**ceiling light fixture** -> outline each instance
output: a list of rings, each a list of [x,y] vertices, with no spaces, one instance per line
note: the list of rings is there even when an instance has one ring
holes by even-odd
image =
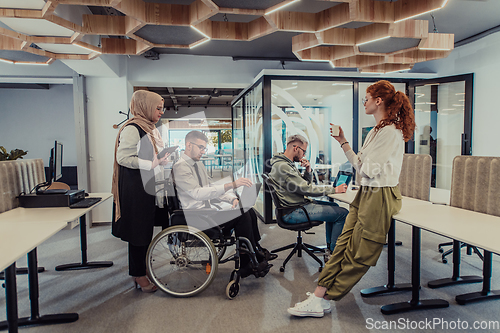
[[[211,38],[207,38],[203,40],[199,42],[198,42],[193,45],[190,46],[190,49],[192,49],[205,43],[211,40],[209,39]]]
[[[14,64],[14,61],[1,58],[0,57],[0,62],[8,63],[10,64]]]
[[[449,0],[444,0],[443,4],[442,4],[441,8],[445,7]]]
[[[101,54],[102,54],[102,52],[85,46],[80,44],[78,43],[80,42],[74,42],[76,43],[72,43],[72,45],[77,46],[84,49],[94,52]]]
[[[420,13],[404,18],[396,21],[393,23],[398,23],[409,19],[423,15],[440,9],[443,7],[439,7],[437,8],[436,8]],[[446,4],[445,2],[444,4]]]
[[[194,26],[192,24],[191,27],[192,28],[205,37],[209,39],[210,39],[210,37]]]
[[[281,10],[281,9],[294,3],[299,1],[301,0],[294,0],[290,2],[276,8],[269,11],[270,12],[265,12],[265,15],[268,15],[276,11]]]
[[[298,86],[293,86],[291,87],[283,88],[283,90],[290,90],[298,88]]]
[[[359,46],[370,43],[386,39],[390,38],[392,36],[386,36],[384,37],[379,38],[372,40],[368,41],[357,44],[357,46]]]
[[[406,68],[404,69],[403,69],[391,71],[386,72],[386,74],[391,73],[395,73],[404,71],[408,71],[412,69],[410,68]]]
[[[452,49],[448,48],[438,48],[426,47],[422,47],[418,49],[421,50],[427,50],[442,51],[449,51]]]
[[[50,64],[46,63],[32,62],[23,62],[17,61],[13,63],[16,65],[38,65],[47,66]]]

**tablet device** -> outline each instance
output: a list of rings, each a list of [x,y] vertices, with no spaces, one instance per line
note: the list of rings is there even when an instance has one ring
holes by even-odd
[[[171,146],[173,147],[168,147],[163,149],[159,154],[158,152],[157,158],[159,159],[163,158],[166,153],[171,153],[175,151],[179,146]]]
[[[352,178],[353,173],[344,171],[339,171],[332,185],[334,187],[336,187],[340,185],[345,184],[348,186]]]

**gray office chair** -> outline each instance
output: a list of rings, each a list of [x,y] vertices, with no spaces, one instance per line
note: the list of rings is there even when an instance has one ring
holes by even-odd
[[[280,268],[280,272],[284,272],[286,264],[296,252],[298,257],[302,257],[302,250],[306,252],[310,256],[320,264],[319,271],[321,272],[323,267],[323,263],[312,251],[324,253],[324,250],[303,242],[302,237],[302,232],[305,232],[313,227],[323,224],[325,221],[311,220],[303,205],[299,205],[291,207],[283,207],[280,202],[275,192],[275,185],[272,179],[270,179],[269,175],[264,173],[262,177],[266,186],[271,194],[272,200],[276,208],[276,216],[277,224],[283,229],[295,231],[297,232],[297,238],[296,242],[280,248],[271,251],[271,253],[277,253],[288,249],[292,249]],[[302,208],[307,216],[308,220],[307,222],[292,224],[287,223],[283,221],[283,216],[292,211],[299,208]]]

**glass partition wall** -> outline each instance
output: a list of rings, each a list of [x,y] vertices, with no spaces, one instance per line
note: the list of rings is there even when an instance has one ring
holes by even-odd
[[[340,125],[356,153],[361,146],[369,130],[375,126],[373,117],[366,115],[361,101],[368,86],[383,78],[351,78],[291,76],[281,75],[264,75],[232,102],[234,161],[234,177],[249,177],[255,182],[262,182],[261,173],[270,171],[271,167],[269,161],[274,154],[285,151],[286,137],[298,133],[308,139],[309,143],[306,155],[314,170],[313,181],[319,184],[329,184],[336,175],[339,169],[350,166],[343,152],[336,141],[330,135],[330,124]],[[446,78],[438,80],[418,80],[388,79],[397,89],[406,93],[415,104],[417,125],[415,133],[416,141],[411,140],[407,145],[407,153],[426,153],[434,157],[433,186],[445,188],[451,179],[451,161],[453,157],[470,151],[472,84],[472,73],[466,85],[464,78]],[[255,207],[265,223],[270,223],[273,219],[274,209],[270,196],[262,187]],[[431,141],[419,136],[425,136],[428,130],[431,138],[433,134],[443,135],[436,147],[441,154],[432,153]],[[440,99],[437,101],[425,99],[434,96],[428,89],[438,89]],[[439,118],[431,112],[432,106],[435,102],[440,111]],[[463,148],[462,138],[470,138],[465,142],[469,148]],[[457,150],[456,133],[460,127],[458,146]],[[464,105],[461,111],[455,105]],[[466,91],[469,97],[466,103]],[[432,84],[440,88],[432,88]]]

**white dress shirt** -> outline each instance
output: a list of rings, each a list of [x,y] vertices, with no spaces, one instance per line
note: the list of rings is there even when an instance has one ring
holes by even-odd
[[[392,187],[398,185],[402,164],[405,146],[402,131],[398,129],[392,124],[384,127],[376,132],[374,128],[369,132],[361,149],[357,155],[352,149],[346,152],[345,155],[361,177],[360,185],[374,187]]]
[[[224,183],[229,182],[224,179],[215,183],[210,181],[205,165],[200,161],[195,161],[185,154],[184,153],[174,165],[173,169],[175,184],[177,189],[177,193],[183,209],[192,209],[205,208],[205,200],[218,199],[230,203],[236,198],[235,194],[230,190],[226,192],[224,190]],[[197,163],[200,176],[203,186],[200,186],[199,181],[194,166],[195,163]]]

